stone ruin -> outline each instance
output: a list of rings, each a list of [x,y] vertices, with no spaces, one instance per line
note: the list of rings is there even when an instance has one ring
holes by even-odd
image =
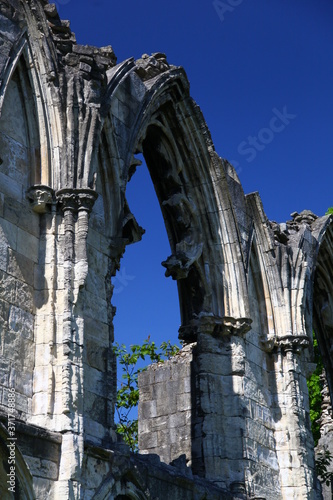
[[[310,425],[306,378],[314,368],[312,329],[316,331],[326,372],[325,409],[322,419],[322,444],[331,442],[332,347],[333,331],[333,226],[331,216],[318,217],[309,211],[292,214],[292,220],[280,225],[267,219],[258,193],[245,195],[233,167],[217,155],[200,109],[189,95],[189,83],[183,68],[170,65],[161,52],[118,63],[111,47],[79,46],[68,22],[60,19],[55,6],[46,0],[0,0],[0,12],[0,490],[1,499],[152,499],[169,500],[268,499],[315,499],[323,497],[314,469],[314,448]],[[179,335],[184,347],[171,361],[150,367],[140,378],[139,435],[140,454],[132,454],[115,434],[116,361],[111,347],[114,339],[111,277],[117,274],[126,245],[139,241],[143,234],[126,200],[126,186],[140,163],[137,153],[143,153],[162,210],[172,253],[163,263],[167,275],[177,280],[181,318]]]

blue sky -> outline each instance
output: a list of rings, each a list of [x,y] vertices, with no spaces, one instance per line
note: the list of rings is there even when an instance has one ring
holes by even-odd
[[[119,62],[131,56],[138,58],[144,53],[165,52],[170,63],[185,67],[191,86],[191,93],[202,109],[218,153],[235,165],[245,192],[259,191],[267,214],[270,219],[282,222],[290,218],[290,213],[308,208],[321,216],[333,202],[333,139],[333,4],[331,0],[296,0],[285,2],[278,0],[237,0],[215,1],[191,0],[160,2],[153,1],[57,0],[59,15],[70,22],[79,44],[112,45]],[[118,307],[115,322],[116,341],[128,343],[140,342],[149,334],[158,342],[168,339],[176,340],[179,318],[176,284],[170,278],[166,279],[161,263],[170,253],[161,215],[146,168],[142,166],[138,170],[128,188],[129,204],[138,221],[146,230],[143,241],[127,249],[119,276],[115,280],[114,304]]]

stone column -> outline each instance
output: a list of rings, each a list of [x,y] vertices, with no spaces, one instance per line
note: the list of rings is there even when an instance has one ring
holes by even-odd
[[[62,413],[69,414],[74,408],[78,409],[78,403],[76,399],[80,396],[77,392],[82,385],[82,353],[76,350],[82,351],[84,341],[82,328],[75,323],[74,312],[74,306],[77,302],[79,290],[84,284],[88,271],[87,250],[86,245],[88,232],[89,214],[97,197],[97,193],[90,189],[63,189],[56,193],[59,204],[64,215],[64,244],[61,249],[64,261],[63,322],[62,338],[63,350],[62,383]],[[73,362],[74,357],[79,360],[79,365]],[[78,358],[75,354],[80,354]]]
[[[156,453],[167,463],[185,455],[187,465],[191,467],[194,474],[211,480],[221,486],[228,487],[234,483],[234,489],[245,490],[243,447],[244,412],[242,412],[243,386],[245,359],[244,336],[250,328],[251,319],[245,318],[239,319],[203,314],[188,325],[182,327],[182,334],[188,339],[196,339],[197,342],[187,343],[175,357],[161,365],[153,365],[139,376],[140,397],[139,406],[139,444],[141,453]]]
[[[62,412],[66,414],[70,413],[73,400],[75,400],[75,388],[72,383],[73,372],[72,359],[73,355],[72,334],[73,328],[72,324],[73,318],[73,307],[74,297],[73,293],[74,289],[74,260],[75,256],[74,252],[75,236],[75,219],[78,209],[78,198],[76,190],[68,189],[64,189],[57,192],[57,199],[63,213],[64,229],[64,243],[62,248],[64,276],[63,302],[62,333],[63,360],[62,371]]]
[[[95,201],[98,196],[96,192],[90,189],[81,189],[78,193],[78,206],[77,229],[75,245],[75,293],[74,302],[76,302],[78,291],[84,284],[88,271],[87,248],[87,241],[89,222],[89,215],[93,207]]]
[[[197,324],[197,352],[194,362],[195,396],[193,412],[193,425],[192,464],[193,472],[213,481],[221,487],[230,487],[234,485],[245,490],[245,463],[243,455],[243,438],[245,429],[244,402],[245,346],[244,336],[250,329],[251,320],[247,318],[238,319],[229,317],[203,316]]]
[[[301,370],[302,358],[302,350],[310,344],[306,335],[288,335],[277,339],[275,350],[273,354],[275,364],[276,382],[276,405],[275,409],[276,429],[275,433],[276,443],[276,449],[280,471],[281,491],[284,498],[304,498],[313,499],[317,498],[314,481],[314,464],[313,441],[310,427],[307,384],[306,385],[305,370]]]
[[[63,440],[59,476],[59,494],[70,494],[69,486],[70,481],[74,489],[79,486],[84,449],[84,426],[83,415],[84,369],[83,360],[84,338],[84,328],[83,319],[75,314],[75,305],[78,299],[79,290],[83,287],[88,272],[87,251],[86,247],[89,215],[97,195],[94,191],[87,189],[63,189],[56,193],[58,204],[63,214],[63,236],[59,234],[58,258],[60,263],[63,259],[63,281],[60,285],[61,291],[58,292],[58,310],[59,322],[62,326],[62,334],[58,337],[61,344],[58,348],[58,373],[61,366],[62,422]]]

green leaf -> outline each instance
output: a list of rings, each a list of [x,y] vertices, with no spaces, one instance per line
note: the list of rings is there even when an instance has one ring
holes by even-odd
[[[307,380],[309,394],[310,412],[311,428],[314,440],[316,446],[320,437],[320,427],[319,420],[321,415],[322,409],[322,397],[321,393],[322,389],[322,384],[320,376],[324,370],[323,365],[320,354],[317,340],[314,331],[313,334],[314,360],[317,364],[315,371],[312,374]]]
[[[131,419],[130,416],[132,410],[137,407],[139,401],[138,378],[138,374],[145,370],[147,367],[137,367],[138,360],[156,362],[161,362],[174,356],[179,350],[179,346],[171,344],[170,340],[166,342],[162,342],[159,348],[149,337],[141,345],[137,344],[130,345],[129,350],[122,344],[115,343],[113,347],[113,351],[117,357],[119,365],[121,366],[122,372],[117,392],[116,405],[116,412],[119,421],[116,425],[116,431],[121,435],[132,451],[138,452],[138,423],[137,419]]]

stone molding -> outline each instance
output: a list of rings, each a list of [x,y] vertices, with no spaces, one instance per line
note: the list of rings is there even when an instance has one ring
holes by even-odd
[[[271,353],[277,349],[277,348],[281,348],[285,352],[289,351],[293,351],[297,352],[300,349],[304,349],[308,347],[310,343],[307,335],[301,334],[299,335],[288,335],[275,338],[267,340],[262,340],[261,344],[263,348],[267,353]]]
[[[179,338],[187,343],[195,341],[199,333],[209,334],[210,335],[223,337],[232,336],[236,336],[243,337],[251,328],[252,319],[248,318],[235,318],[227,316],[221,317],[210,315],[203,315],[194,319],[193,319],[189,325],[181,326],[179,330]]]
[[[40,214],[43,214],[47,212],[48,208],[54,201],[54,190],[48,186],[44,185],[32,185],[27,191],[26,195],[28,199],[31,204],[33,211]]]
[[[63,212],[70,210],[76,213],[81,210],[84,210],[90,213],[97,198],[98,194],[93,190],[88,188],[78,189],[65,188],[60,190],[56,192],[56,198]]]
[[[34,211],[38,213],[45,213],[47,210],[47,205],[51,204],[56,200],[63,211],[70,210],[77,212],[81,210],[85,210],[90,213],[99,194],[94,190],[87,188],[78,189],[66,188],[59,190],[55,192],[51,187],[44,185],[35,185],[28,188],[26,195],[32,206]]]

